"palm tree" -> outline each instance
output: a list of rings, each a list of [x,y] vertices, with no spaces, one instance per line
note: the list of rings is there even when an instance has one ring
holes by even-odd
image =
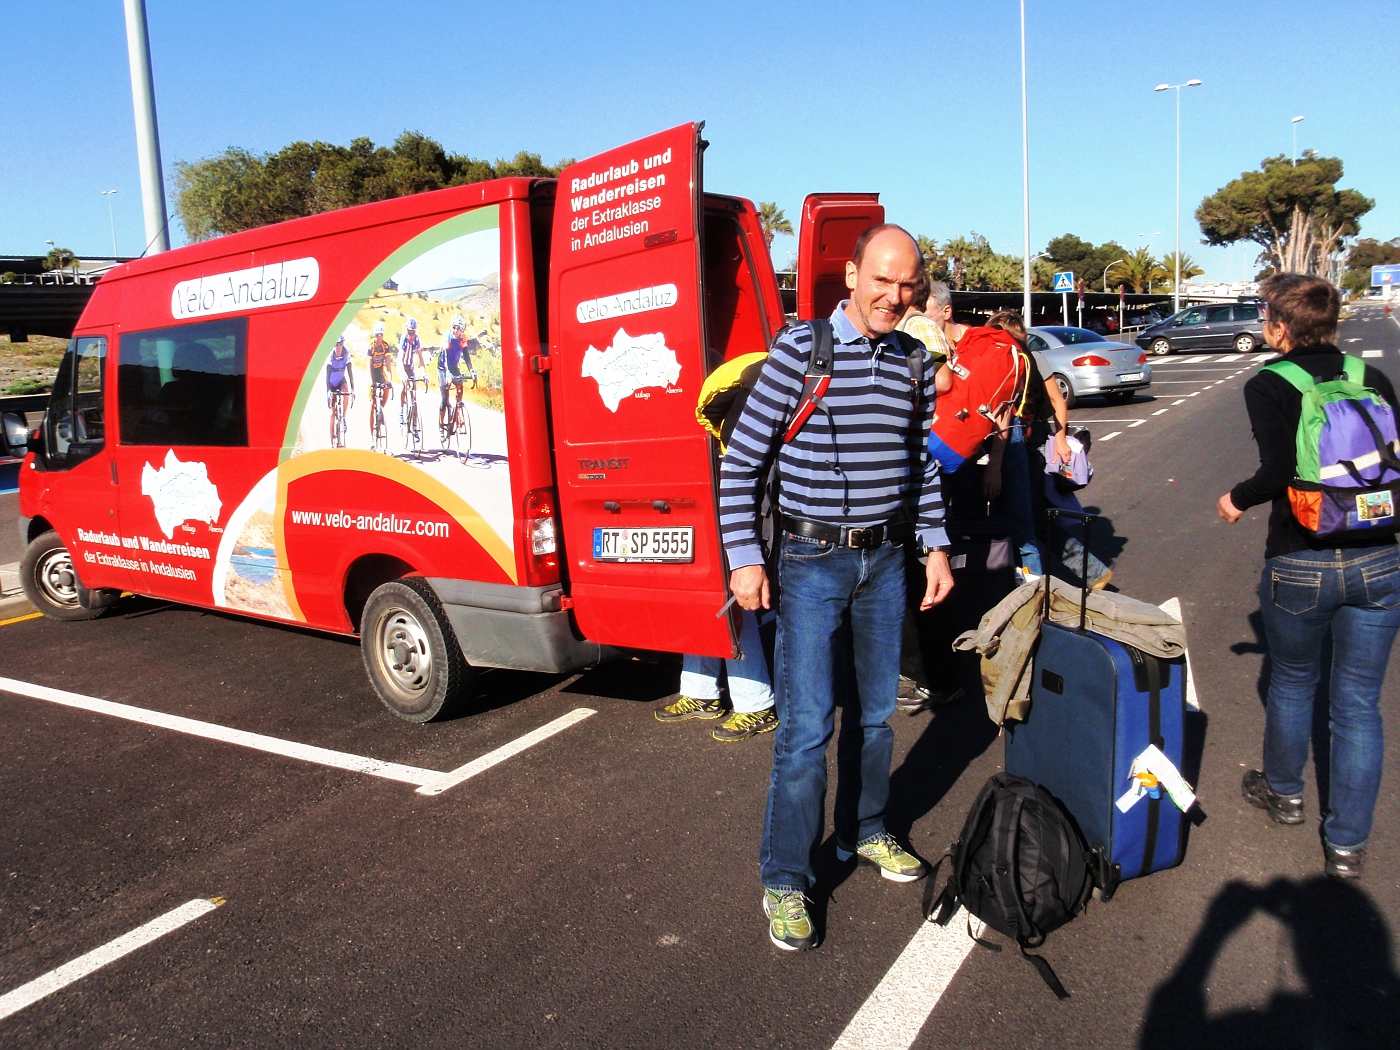
[[[1187,255],[1182,254],[1181,258],[1180,275],[1181,280],[1185,281],[1193,277],[1204,273],[1204,269]],[[1174,252],[1164,255],[1160,265],[1163,271],[1163,275],[1168,284],[1175,278],[1175,271],[1174,267],[1176,256]]]
[[[1139,293],[1149,290],[1153,281],[1160,279],[1165,273],[1160,263],[1145,246],[1127,254],[1124,261],[1118,264],[1117,276],[1119,280],[1129,285],[1134,291]]]
[[[784,210],[778,207],[775,202],[760,202],[759,209],[760,223],[766,243],[770,249],[776,234],[782,234],[792,236],[794,232],[791,222],[785,217]]]

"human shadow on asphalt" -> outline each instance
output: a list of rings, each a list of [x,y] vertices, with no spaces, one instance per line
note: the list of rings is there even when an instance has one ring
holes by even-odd
[[[1151,996],[1139,1040],[1139,1050],[1205,1050],[1337,1046],[1394,1046],[1400,1025],[1400,978],[1392,963],[1390,930],[1368,895],[1356,884],[1318,876],[1302,881],[1281,878],[1261,887],[1236,880],[1224,886],[1211,904],[1199,930],[1175,971]],[[1208,994],[1212,970],[1229,941],[1257,912],[1272,916],[1288,931],[1302,989],[1276,986],[1267,1004],[1211,1014]],[[1278,973],[1275,959],[1257,959],[1264,973]]]

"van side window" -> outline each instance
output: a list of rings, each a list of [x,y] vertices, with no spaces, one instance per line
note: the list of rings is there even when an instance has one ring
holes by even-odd
[[[1257,320],[1259,316],[1259,310],[1256,305],[1249,304],[1245,305],[1236,305],[1234,308],[1234,319],[1237,321],[1250,321]]]
[[[247,446],[246,352],[247,318],[239,317],[121,334],[117,393],[121,442],[126,445]]]
[[[1208,323],[1223,323],[1231,321],[1231,306],[1215,306],[1209,308],[1207,312],[1206,319]]]
[[[102,450],[105,442],[105,415],[103,393],[107,339],[99,336],[78,336],[71,339],[56,375],[45,421],[47,430],[46,451],[47,464],[52,470],[69,468]]]

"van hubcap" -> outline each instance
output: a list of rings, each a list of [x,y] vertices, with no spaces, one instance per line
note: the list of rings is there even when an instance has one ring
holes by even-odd
[[[38,583],[45,597],[57,605],[71,607],[78,606],[77,579],[69,552],[64,548],[59,548],[45,554],[38,565],[37,574]]]
[[[428,690],[433,677],[433,661],[427,633],[418,619],[411,611],[401,607],[394,607],[385,611],[380,618],[375,631],[375,652],[386,683],[402,701],[410,703],[419,701]]]
[[[1159,356],[1168,354],[1170,351],[1170,345],[1168,341],[1164,339],[1160,339],[1152,342],[1151,349],[1154,354]]]

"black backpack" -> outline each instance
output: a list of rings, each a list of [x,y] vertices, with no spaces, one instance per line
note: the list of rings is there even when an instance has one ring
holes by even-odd
[[[1085,907],[1094,889],[1090,854],[1076,825],[1050,793],[1024,778],[1002,772],[990,777],[972,806],[958,841],[951,848],[952,873],[929,919],[946,925],[959,903],[990,927],[1014,940],[1048,986],[1061,1000],[1070,997],[1046,960],[1026,950],[1040,947],[1048,933],[1068,922]]]

